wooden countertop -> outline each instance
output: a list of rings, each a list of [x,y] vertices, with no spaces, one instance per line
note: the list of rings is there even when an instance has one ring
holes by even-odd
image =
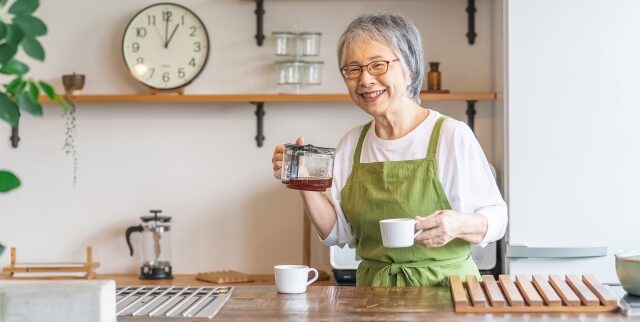
[[[213,283],[197,280],[194,275],[174,275],[174,278],[169,280],[145,280],[139,279],[137,275],[119,274],[99,274],[95,279],[108,279],[115,280],[117,286],[134,285],[221,285],[226,286],[230,285],[234,286],[243,285],[275,285],[275,279],[273,274],[250,275],[255,279],[253,282],[245,283],[239,283],[221,284]],[[332,276],[325,276],[311,285],[336,285],[335,281]]]
[[[376,288],[345,286],[310,286],[305,294],[279,294],[273,285],[263,285],[249,286],[237,286],[233,295],[212,321],[258,321],[262,322],[281,321],[433,321],[526,321],[530,322],[543,321],[596,321],[600,322],[617,321],[640,321],[640,318],[627,318],[618,313],[563,314],[456,314],[453,310],[449,288],[424,287],[416,288]],[[121,318],[119,322],[135,322],[141,320]],[[181,321],[196,322],[202,320],[186,319]],[[148,319],[144,321],[156,321]]]
[[[575,320],[604,322],[613,321],[640,321],[640,318],[628,318],[619,313],[608,313],[570,314],[566,313],[496,314],[458,314],[454,312],[449,288],[428,287],[412,288],[375,288],[331,285],[333,281],[315,282],[304,294],[278,294],[273,283],[273,275],[258,275],[254,284],[238,284],[232,296],[212,321],[258,321],[262,322],[279,321],[432,321],[571,321]],[[178,275],[173,280],[154,282],[145,280],[143,284],[168,284],[195,285],[212,284],[195,280],[194,275]],[[139,278],[129,275],[100,275],[100,279],[108,278],[116,280],[117,285],[125,285],[142,284]],[[141,320],[121,317],[120,322],[136,322]],[[203,320],[191,319],[175,321],[195,322]],[[144,321],[167,321],[163,320],[145,319]]]

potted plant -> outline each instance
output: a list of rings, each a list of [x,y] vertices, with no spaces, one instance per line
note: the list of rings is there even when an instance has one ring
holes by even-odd
[[[25,62],[17,60],[15,56],[20,48],[31,58],[41,61],[45,60],[45,50],[37,39],[47,33],[47,28],[43,21],[33,15],[35,11],[39,6],[39,0],[0,0],[0,73],[7,76],[2,78],[8,80],[0,87],[0,118],[13,127],[18,127],[21,112],[26,112],[35,116],[42,116],[43,110],[38,98],[43,93],[66,110],[70,106],[54,89],[50,84],[28,75],[29,67]],[[0,193],[6,193],[20,186],[20,180],[15,174],[8,170],[0,170]],[[0,243],[0,256],[4,250],[4,246]]]

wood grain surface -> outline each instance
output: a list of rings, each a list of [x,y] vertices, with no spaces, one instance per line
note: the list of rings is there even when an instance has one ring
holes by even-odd
[[[497,307],[501,307],[505,306],[506,301],[497,283],[492,275],[485,275],[481,277],[485,288],[487,295],[492,306]]]
[[[521,314],[516,313],[500,314],[495,313],[487,314],[478,313],[470,314],[454,313],[451,295],[447,287],[381,288],[342,286],[310,286],[304,294],[278,294],[274,286],[264,285],[248,286],[236,286],[233,296],[210,322],[273,322],[277,321],[314,322],[327,322],[331,321],[348,322],[384,322],[407,321],[451,322],[506,321],[548,322],[567,321],[596,322],[631,321],[621,315],[612,313],[582,314],[569,313]],[[153,319],[138,320],[129,318],[118,320],[122,322],[154,321]],[[174,320],[174,321],[197,322],[203,320]],[[157,322],[168,321],[157,319]]]

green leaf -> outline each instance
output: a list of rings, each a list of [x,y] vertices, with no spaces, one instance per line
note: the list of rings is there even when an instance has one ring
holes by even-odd
[[[0,92],[0,118],[4,119],[8,123],[12,126],[18,126],[19,114],[18,105],[12,100],[4,94],[5,93]]]
[[[39,81],[40,89],[54,102],[55,102],[64,108],[65,110],[71,107],[71,104],[63,97],[57,94],[54,88],[48,83],[44,81]]]
[[[25,64],[17,60],[13,59],[4,64],[0,68],[0,73],[7,74],[23,75],[29,71],[29,67]]]
[[[36,101],[34,101],[28,91],[24,91],[18,95],[18,105],[20,109],[31,114],[35,116],[42,116],[43,114],[42,106]]]
[[[25,80],[20,77],[15,78],[15,79],[5,86],[6,88],[6,93],[12,97],[17,97],[16,93],[22,90],[23,87],[25,83]]]
[[[29,84],[28,91],[31,98],[34,102],[38,102],[39,100],[40,89],[39,88],[37,85],[37,81],[33,80],[35,81],[29,82]]]
[[[0,45],[0,64],[4,65],[14,57],[17,51],[17,48],[10,45],[5,44],[1,44],[3,45]]]
[[[56,95],[56,93],[54,89],[51,85],[44,81],[39,81],[39,83],[40,87],[51,100],[54,100]]]
[[[72,103],[68,101],[63,97],[59,95],[56,93],[54,96],[54,97],[53,101],[60,105],[60,106],[64,108],[65,111],[72,107],[73,105]]]
[[[19,14],[31,14],[37,9],[39,5],[39,1],[37,0],[16,0],[13,4],[9,9],[9,12],[16,15]]]
[[[7,28],[6,24],[0,21],[0,39],[2,39],[6,36],[7,32]],[[0,5],[1,7],[1,3]]]
[[[23,39],[25,35],[24,31],[22,30],[20,26],[14,25],[7,25],[6,45],[7,44],[16,48],[19,46]]]
[[[35,37],[45,35],[47,32],[47,28],[43,21],[42,22],[39,18],[28,15],[16,15],[14,18],[14,23],[20,27],[24,32],[25,34],[30,35]]]
[[[20,186],[20,182],[19,178],[9,171],[0,170],[0,192],[4,193],[14,189]],[[4,249],[4,245],[0,244],[0,255]]]
[[[25,36],[21,43],[22,47],[28,55],[37,60],[44,61],[45,55],[44,49],[40,43],[33,37],[29,36]]]
[[[0,244],[0,256],[2,255],[5,249],[5,247],[1,242]]]

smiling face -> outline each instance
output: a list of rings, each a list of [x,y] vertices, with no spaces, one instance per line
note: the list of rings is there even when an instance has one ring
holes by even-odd
[[[408,97],[407,88],[411,82],[410,76],[402,61],[393,61],[400,58],[392,49],[381,43],[374,41],[359,41],[346,48],[342,57],[340,64],[341,67],[352,65],[365,65],[375,61],[390,61],[387,72],[381,75],[372,76],[364,67],[360,76],[354,79],[344,79],[352,100],[363,110],[374,117],[392,114],[397,111],[406,104],[411,104],[413,101]]]

